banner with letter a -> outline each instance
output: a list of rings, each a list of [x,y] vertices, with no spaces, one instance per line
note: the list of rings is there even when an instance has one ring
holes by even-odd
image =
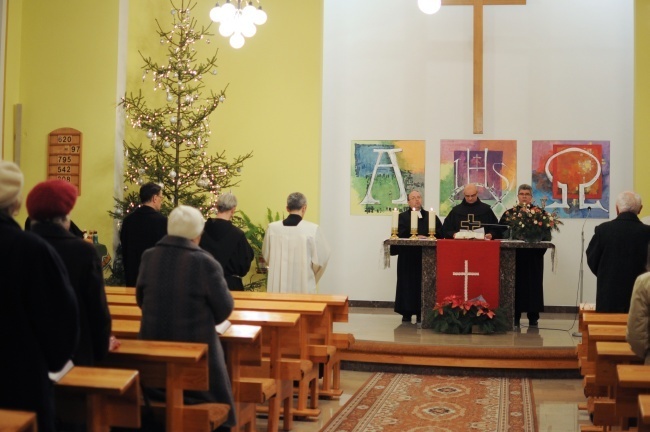
[[[482,295],[491,308],[499,307],[500,267],[500,241],[468,240],[438,240],[437,248],[436,302],[441,302],[446,296],[457,295],[468,301]]]

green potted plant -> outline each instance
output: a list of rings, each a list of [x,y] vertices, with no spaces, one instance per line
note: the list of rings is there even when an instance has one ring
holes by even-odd
[[[244,284],[244,289],[248,291],[263,291],[266,289],[267,271],[267,267],[262,255],[262,250],[266,227],[259,224],[253,223],[249,216],[239,209],[233,219],[233,223],[244,231],[246,237],[254,252],[255,262],[255,270],[248,283]],[[267,208],[267,224],[281,219],[280,215],[277,211],[274,216],[272,211]]]

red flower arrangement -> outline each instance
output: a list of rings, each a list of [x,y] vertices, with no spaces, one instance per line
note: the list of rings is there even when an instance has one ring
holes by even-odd
[[[436,303],[433,309],[425,319],[429,320],[430,327],[435,331],[443,333],[458,334],[467,334],[472,332],[472,328],[476,326],[478,332],[489,334],[497,332],[504,332],[509,328],[503,311],[499,310],[492,310],[489,304],[480,297],[476,299],[469,300],[465,300],[460,296],[454,294],[443,299],[440,303]]]

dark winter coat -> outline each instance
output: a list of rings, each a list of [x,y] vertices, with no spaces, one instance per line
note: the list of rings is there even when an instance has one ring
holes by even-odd
[[[48,376],[48,371],[59,371],[71,357],[76,347],[79,327],[77,303],[64,264],[52,247],[35,234],[23,232],[18,224],[5,213],[0,213],[0,338],[3,348],[0,357],[0,369],[2,376],[0,383],[0,407],[37,412],[38,431],[45,432],[54,431],[54,416],[53,385]]]
[[[142,310],[142,318],[139,338],[153,340],[207,343],[208,349],[210,390],[203,392],[186,392],[185,396],[193,401],[226,403],[232,405],[226,426],[235,426],[235,408],[224,353],[214,326],[228,318],[234,307],[234,301],[225,282],[220,264],[207,252],[187,239],[180,237],[167,235],[152,248],[143,254],[136,289],[137,301]]]
[[[233,225],[231,221],[215,218],[209,218],[206,222],[200,244],[203,249],[207,251],[221,264],[227,284],[230,290],[239,291],[243,291],[243,285],[242,278],[249,272],[254,255],[253,249],[248,242],[243,231],[237,227]]]
[[[107,303],[100,259],[92,244],[78,238],[58,224],[48,222],[32,223],[31,230],[46,240],[57,252],[62,259],[67,269],[71,284],[77,297],[80,316],[80,337],[78,347],[73,357],[74,365],[90,366],[107,356],[111,331],[111,318]]]
[[[626,313],[629,311],[631,296],[635,280],[640,274],[644,273],[647,260],[648,246],[650,239],[650,226],[643,224],[635,213],[623,212],[615,219],[597,226],[586,251],[587,262],[591,270],[597,277],[596,310],[602,312]]]
[[[167,234],[167,218],[158,211],[151,207],[146,205],[142,205],[124,218],[120,233],[126,286],[134,287],[136,284],[142,253],[147,249],[151,248],[162,238]]]

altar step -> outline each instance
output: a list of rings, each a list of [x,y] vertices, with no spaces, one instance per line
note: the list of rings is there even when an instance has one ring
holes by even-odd
[[[444,369],[447,374],[450,368],[458,368],[460,373],[466,373],[468,369],[475,369],[479,372],[488,369],[500,375],[522,375],[543,378],[580,378],[576,347],[489,347],[484,345],[478,346],[457,346],[411,345],[400,343],[357,340],[350,348],[341,351],[342,368],[348,370],[397,372],[402,373],[432,373]]]

